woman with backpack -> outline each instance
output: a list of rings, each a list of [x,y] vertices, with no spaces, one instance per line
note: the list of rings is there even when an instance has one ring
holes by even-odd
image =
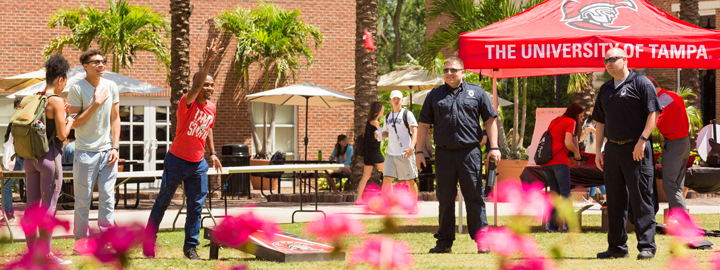
[[[29,158],[25,159],[24,166],[27,179],[27,206],[39,203],[48,208],[47,215],[54,216],[57,202],[61,188],[63,175],[61,158],[63,143],[71,129],[74,119],[66,116],[65,101],[58,96],[64,89],[67,83],[67,73],[70,68],[68,61],[62,56],[54,53],[45,64],[47,85],[44,91],[37,94],[48,96],[45,113],[46,123],[46,133],[49,150],[44,156],[39,157],[35,160]],[[38,237],[36,233],[26,233],[28,249],[37,248],[48,251],[47,258],[49,263],[60,265],[67,265],[73,263],[68,260],[64,260],[54,255],[51,251],[51,232],[41,233]]]
[[[364,161],[363,175],[359,184],[357,198],[355,204],[362,204],[363,202],[362,196],[366,185],[372,173],[373,167],[377,166],[379,171],[383,171],[384,158],[380,150],[380,141],[382,138],[378,136],[377,131],[380,129],[379,118],[384,115],[382,102],[375,102],[370,105],[370,110],[367,116],[367,120],[363,140],[362,154]]]
[[[551,191],[566,198],[570,196],[570,177],[568,153],[573,152],[575,159],[580,161],[581,157],[577,141],[575,136],[580,132],[582,122],[581,120],[584,114],[584,110],[578,103],[572,103],[567,108],[564,114],[554,119],[550,124],[548,129],[552,138],[552,158],[549,162],[540,165],[545,175]],[[556,211],[553,209],[552,217],[549,226],[549,231],[557,231],[560,229],[556,217]]]

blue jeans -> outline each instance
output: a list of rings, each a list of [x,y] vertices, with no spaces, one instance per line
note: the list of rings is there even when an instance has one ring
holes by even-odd
[[[606,190],[604,185],[601,186],[593,187],[590,188],[589,195],[591,197],[595,195],[596,191],[597,190],[599,189],[602,195],[606,194]]]
[[[204,158],[198,162],[190,162],[182,159],[168,152],[164,160],[164,169],[161,189],[152,208],[148,222],[147,230],[152,232],[154,237],[157,237],[157,232],[160,224],[176,190],[182,182],[185,190],[187,209],[187,213],[185,227],[185,238],[183,251],[196,247],[199,243],[199,238],[202,208],[208,192],[208,179],[207,172],[209,167]],[[154,243],[156,239],[151,239]]]
[[[545,175],[549,186],[551,191],[555,192],[565,198],[568,198],[570,193],[570,179],[569,166],[564,164],[557,164],[559,165],[542,166]],[[558,230],[559,226],[556,220],[556,211],[554,208],[552,214],[552,219],[550,222],[550,230]]]
[[[2,203],[3,209],[7,214],[14,215],[12,193],[12,189],[17,179],[6,179],[3,183],[4,187],[2,193]],[[17,156],[15,158],[15,163],[13,171],[24,171],[24,158]]]
[[[98,226],[102,232],[114,225],[114,200],[115,192],[114,187],[116,182],[118,170],[118,162],[108,165],[110,150],[95,152],[77,150],[74,155],[73,176],[74,196],[75,200],[74,207],[74,234],[75,240],[89,237],[88,226],[88,221],[93,192],[93,187],[97,181],[99,195],[98,220]]]

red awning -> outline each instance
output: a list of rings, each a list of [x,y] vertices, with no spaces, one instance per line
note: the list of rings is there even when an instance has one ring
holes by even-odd
[[[490,75],[491,69],[501,69],[500,78],[562,74],[605,70],[602,60],[606,51],[613,47],[623,48],[628,54],[629,68],[687,68],[720,69],[720,32],[697,27],[676,19],[645,0],[548,0],[524,12],[481,29],[459,35],[459,56],[464,62],[466,69],[476,71],[482,69],[482,73]]]

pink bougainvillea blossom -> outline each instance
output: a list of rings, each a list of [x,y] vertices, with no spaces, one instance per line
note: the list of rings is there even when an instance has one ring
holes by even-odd
[[[679,270],[693,270],[700,269],[696,261],[693,256],[689,255],[680,257],[681,256],[675,256],[673,255],[668,262],[667,267],[666,269]]]
[[[28,252],[23,255],[20,259],[6,266],[4,269],[40,270],[62,269],[61,265],[54,264],[48,259],[48,255],[50,251],[47,247],[51,246],[46,243],[36,243],[33,248],[29,248]],[[48,239],[44,239],[40,241],[51,241]]]
[[[20,225],[25,235],[34,234],[38,232],[50,234],[57,227],[61,227],[67,231],[69,230],[69,222],[61,220],[55,217],[54,213],[50,214],[48,208],[40,203],[36,203],[28,207],[20,221]]]
[[[704,231],[700,229],[696,220],[692,217],[682,208],[671,208],[668,214],[667,223],[665,229],[667,233],[673,236],[677,239],[685,243],[690,242],[701,240],[704,235]]]
[[[350,218],[346,215],[342,214],[330,214],[325,218],[309,223],[306,228],[308,233],[315,236],[322,241],[334,243],[343,239],[344,238],[352,236],[359,236],[365,233],[365,228],[362,222],[355,219]]]
[[[390,191],[380,191],[376,184],[371,184],[364,194],[363,200],[366,211],[384,215],[390,215],[394,211],[398,211],[399,213],[406,214],[416,211],[417,207],[417,198],[411,190],[405,185],[398,185]]]
[[[501,270],[553,270],[557,268],[553,260],[543,257],[533,257],[522,260],[518,261],[507,262],[500,267]]]
[[[720,251],[714,251],[709,257],[710,265],[711,265],[710,269],[713,270],[720,270]]]
[[[509,179],[498,183],[497,190],[493,190],[490,194],[491,199],[497,196],[497,201],[510,204],[514,215],[520,215],[526,212],[531,212],[534,218],[539,221],[544,221],[550,216],[552,209],[552,201],[548,194],[543,190],[544,186],[541,182],[537,181],[530,184],[525,183],[518,180]]]
[[[475,238],[479,249],[486,248],[504,257],[508,257],[517,254],[527,258],[537,257],[541,255],[536,242],[532,237],[519,235],[506,227],[494,227],[489,229],[486,231],[478,231],[476,238]]]
[[[350,264],[353,265],[361,263],[367,263],[375,267],[386,267],[390,269],[407,268],[413,267],[414,259],[411,253],[411,249],[407,242],[403,241],[395,241],[389,238],[381,236],[367,238],[361,245],[353,249],[350,254]]]
[[[273,239],[275,234],[279,231],[275,223],[266,221],[255,216],[253,212],[251,211],[240,215],[227,217],[216,227],[211,236],[214,240],[223,245],[236,248],[248,243],[250,235],[258,231],[263,231],[266,237],[271,240]]]

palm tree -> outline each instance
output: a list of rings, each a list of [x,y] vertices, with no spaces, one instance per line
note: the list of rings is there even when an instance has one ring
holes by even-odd
[[[169,79],[171,90],[171,94],[170,119],[171,123],[177,123],[177,107],[183,95],[189,91],[190,87],[190,42],[189,38],[190,32],[190,25],[189,21],[191,14],[191,7],[190,0],[171,0],[170,4],[171,22],[171,64],[169,74]],[[177,125],[171,125],[170,137],[174,139]]]
[[[274,78],[274,87],[289,79],[295,80],[297,71],[302,67],[301,58],[305,59],[305,66],[308,70],[314,63],[314,55],[308,42],[312,40],[315,49],[321,48],[324,39],[318,28],[304,22],[299,9],[289,11],[280,9],[271,3],[262,2],[250,11],[239,9],[222,11],[214,20],[218,28],[227,31],[235,36],[238,41],[238,45],[235,60],[240,65],[241,79],[247,83],[248,67],[254,63],[259,63],[264,73],[264,82],[263,91],[268,90],[271,74]],[[257,131],[253,128],[253,143],[259,158],[267,158],[272,152],[275,119],[276,105],[270,105],[271,113],[269,119],[271,125],[267,128],[266,110],[268,105],[264,103],[263,132],[262,144],[258,146],[259,142]]]
[[[51,15],[48,24],[49,28],[64,27],[71,31],[71,35],[62,35],[51,40],[44,48],[43,55],[47,57],[55,52],[61,53],[65,45],[69,45],[81,51],[86,51],[94,40],[101,50],[108,54],[112,54],[112,72],[118,72],[122,69],[130,69],[132,65],[137,52],[144,51],[154,54],[163,68],[168,68],[170,64],[169,53],[167,46],[167,39],[170,33],[169,22],[167,18],[146,6],[131,5],[125,0],[108,0],[109,9],[103,12],[91,6],[84,6],[77,9],[61,9]]]
[[[378,0],[356,0],[356,28],[355,51],[355,86],[354,127],[354,134],[357,135],[363,134],[370,104],[378,100],[377,80],[378,66],[378,56],[377,52],[364,49],[363,33],[366,30],[374,36],[377,36],[378,5]],[[362,177],[363,167],[363,159],[360,152],[356,151],[351,164],[352,174],[349,189],[357,189],[358,183]]]

